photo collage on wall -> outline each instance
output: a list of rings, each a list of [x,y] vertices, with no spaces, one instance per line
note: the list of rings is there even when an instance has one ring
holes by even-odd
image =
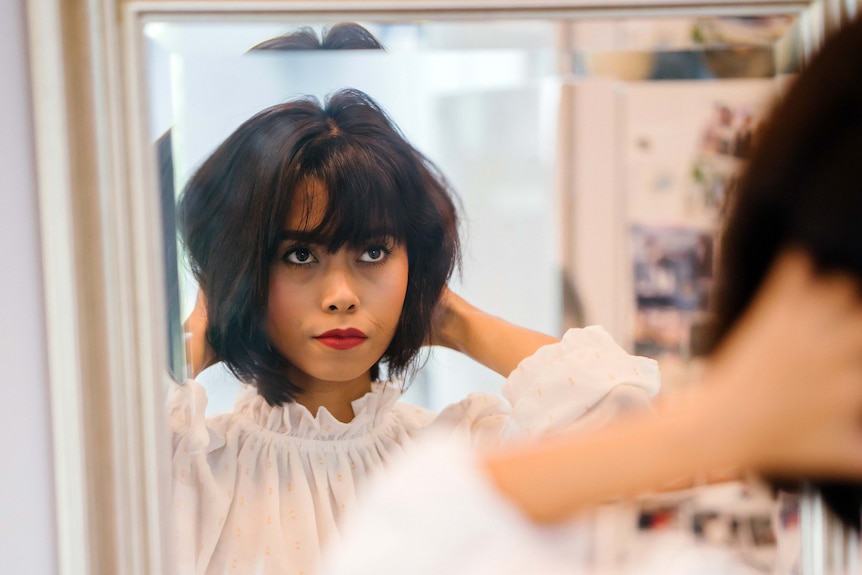
[[[714,240],[712,232],[682,227],[632,225],[631,231],[636,309],[634,331],[634,352],[638,355],[657,357],[667,354],[687,356],[691,327],[706,310],[713,278]]]
[[[706,327],[721,227],[730,195],[747,158],[763,111],[775,93],[774,83],[767,79],[722,81],[728,97],[723,97],[718,85],[695,82],[675,82],[630,87],[624,96],[629,119],[626,182],[628,221],[634,307],[632,337],[634,353],[676,363],[685,362],[701,353],[699,335]],[[649,106],[652,115],[645,113]]]

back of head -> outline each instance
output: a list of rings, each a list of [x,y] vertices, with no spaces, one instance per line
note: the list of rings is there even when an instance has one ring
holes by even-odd
[[[268,39],[253,46],[249,51],[272,50],[276,51],[315,50],[380,50],[384,49],[375,36],[360,24],[350,22],[336,24],[322,32],[322,39],[318,37],[314,30],[309,27],[302,27],[291,33]]]
[[[859,174],[862,162],[862,20],[847,26],[829,39],[792,86],[757,137],[750,163],[733,197],[721,248],[714,305],[716,316],[714,345],[724,338],[747,309],[780,251],[786,248],[800,248],[809,253],[819,270],[846,272],[862,280],[862,185]],[[847,523],[859,527],[862,486],[837,483],[821,483],[826,501]],[[774,362],[780,358],[764,358]]]
[[[405,374],[429,333],[433,311],[442,289],[460,258],[456,209],[446,182],[427,159],[408,143],[388,117],[368,96],[355,90],[342,90],[329,97],[324,107],[311,97],[269,107],[244,123],[200,166],[185,188],[179,206],[179,223],[195,274],[207,298],[208,327],[207,338],[214,351],[237,376],[255,385],[270,405],[290,401],[303,390],[285,379],[287,360],[270,345],[265,325],[270,273],[291,207],[301,204],[302,191],[310,181],[319,182],[326,193],[324,218],[307,234],[333,252],[346,244],[356,248],[371,237],[389,236],[406,246],[409,266],[407,292],[396,334],[382,359],[393,376]]]

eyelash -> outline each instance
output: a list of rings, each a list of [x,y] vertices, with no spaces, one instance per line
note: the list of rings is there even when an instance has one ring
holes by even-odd
[[[370,245],[364,249],[361,253],[362,256],[372,250],[377,250],[381,251],[383,255],[379,260],[371,261],[362,261],[361,263],[369,265],[380,265],[384,264],[392,253],[393,249],[383,244],[379,244],[377,245]]]
[[[283,263],[296,268],[302,268],[319,261],[317,257],[311,249],[302,245],[296,245],[288,248],[280,258]],[[371,244],[364,248],[360,253],[360,257],[373,250],[377,250],[381,251],[383,255],[378,260],[370,261],[365,261],[359,260],[359,263],[372,266],[376,266],[384,264],[393,251],[393,248],[385,244],[382,243],[378,244]],[[309,261],[302,263],[298,263],[290,261],[289,257],[294,254],[301,251],[309,253]]]
[[[299,245],[297,246],[293,246],[287,249],[281,257],[281,260],[286,264],[298,268],[304,267],[319,260],[309,248]],[[299,251],[308,252],[310,261],[303,263],[297,263],[289,260],[289,257]]]

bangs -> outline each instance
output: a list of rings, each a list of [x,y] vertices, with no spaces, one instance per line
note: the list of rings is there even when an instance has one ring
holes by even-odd
[[[308,241],[322,245],[333,252],[344,246],[361,247],[370,239],[391,238],[400,243],[406,242],[411,224],[411,218],[403,190],[418,189],[420,183],[411,181],[410,172],[399,159],[373,145],[362,146],[346,142],[333,148],[330,141],[325,154],[316,153],[325,147],[308,149],[307,164],[302,171],[306,176],[293,193],[293,207],[306,208],[300,233]],[[298,201],[304,188],[306,201]],[[322,186],[321,190],[314,190],[315,184]],[[325,202],[325,208],[316,204],[321,201]],[[322,217],[313,215],[322,213]]]

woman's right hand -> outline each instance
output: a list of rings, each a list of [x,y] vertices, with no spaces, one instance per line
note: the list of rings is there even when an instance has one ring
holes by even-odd
[[[206,297],[202,289],[199,289],[194,308],[184,323],[187,365],[189,366],[189,376],[193,378],[207,367],[216,363],[218,359],[208,341],[206,335],[208,325],[207,306]]]

